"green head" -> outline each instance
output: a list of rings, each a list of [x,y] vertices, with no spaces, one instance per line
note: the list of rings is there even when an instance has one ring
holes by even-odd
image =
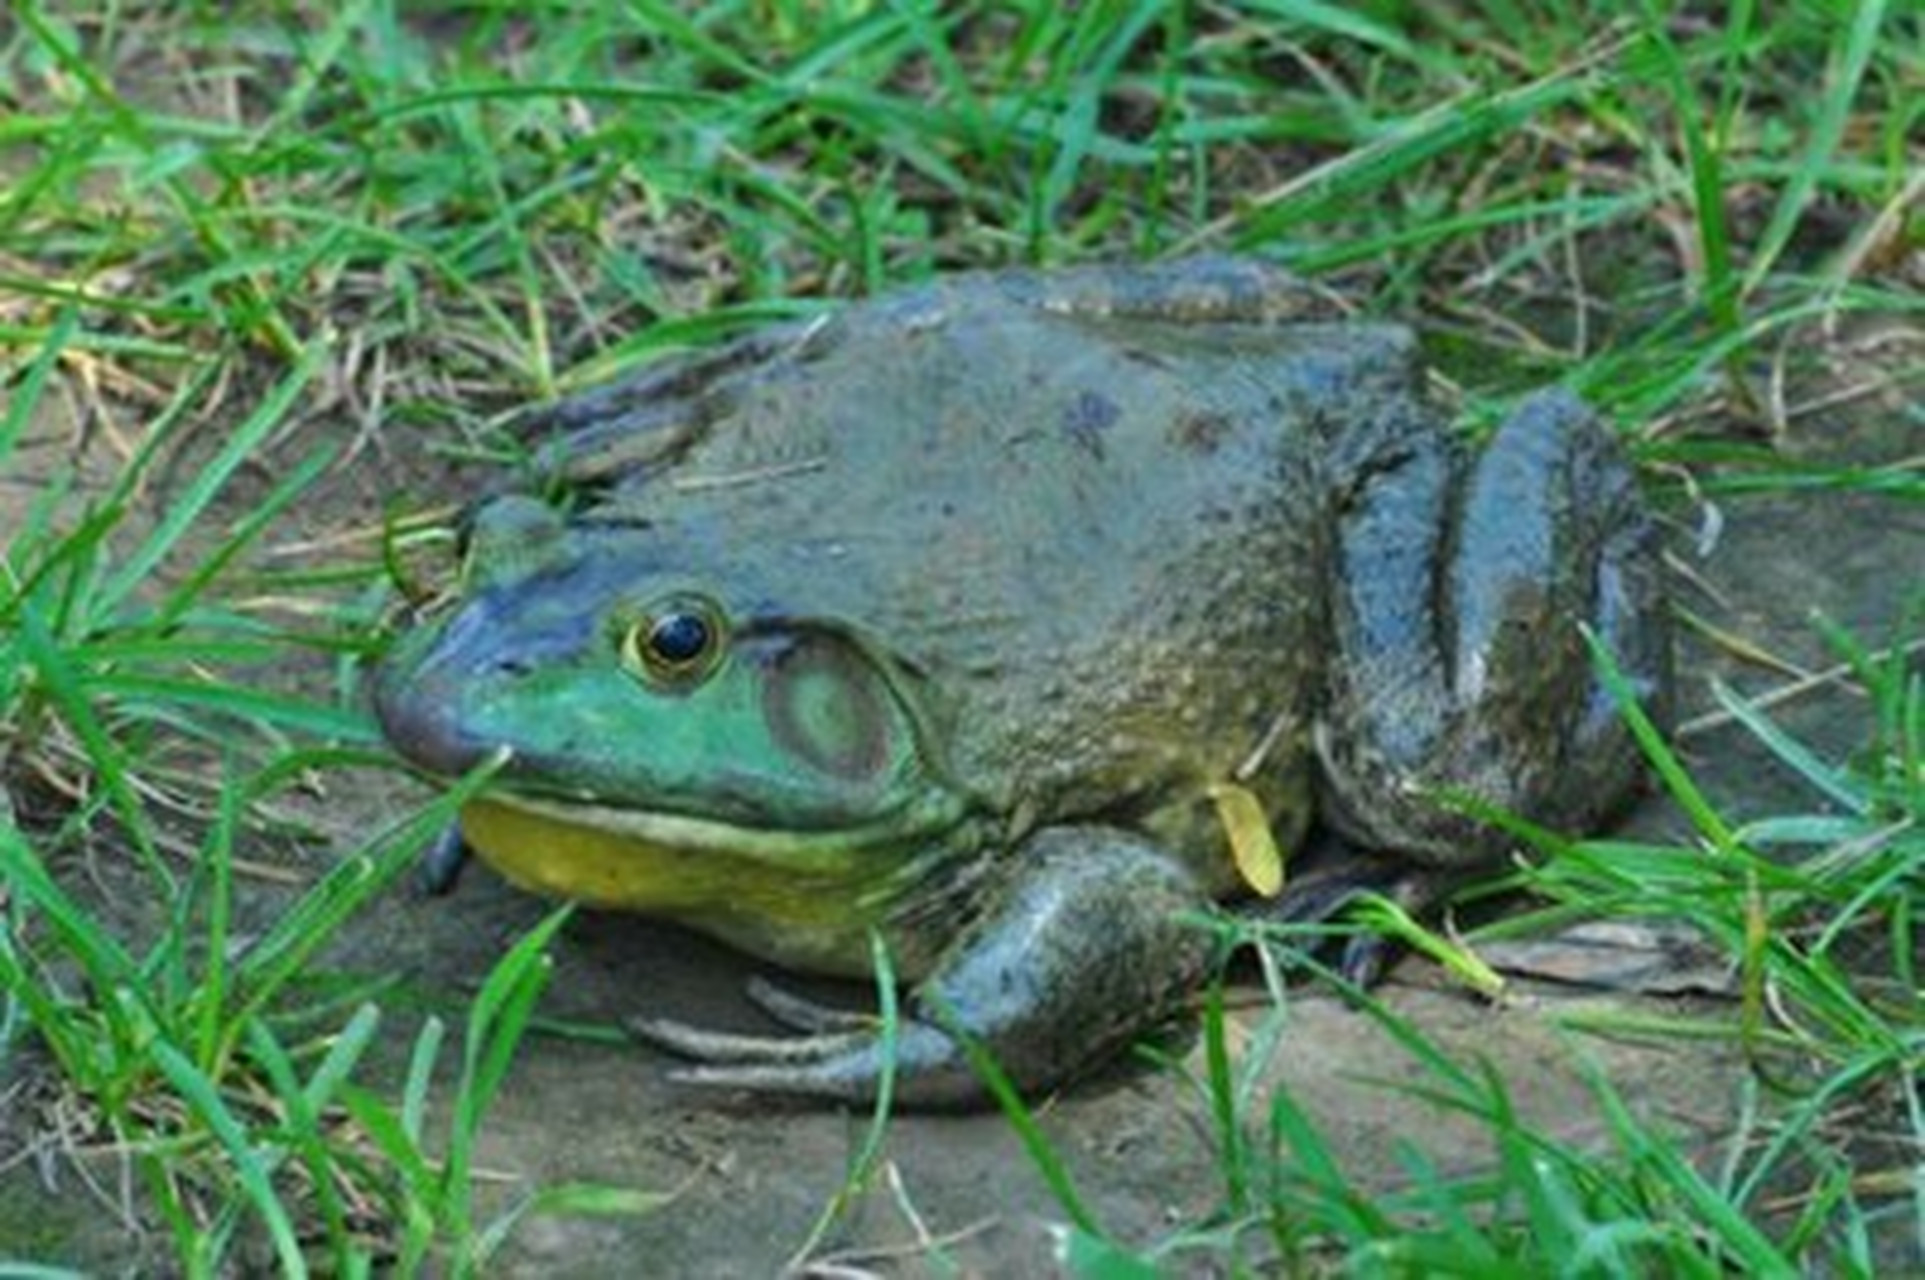
[[[481,509],[470,532],[464,601],[441,626],[404,637],[375,678],[374,703],[386,735],[404,756],[432,773],[453,777],[501,753],[506,761],[489,793],[464,813],[464,830],[477,849],[517,880],[588,901],[646,909],[700,911],[708,899],[739,902],[764,877],[789,896],[813,881],[872,883],[937,845],[961,823],[968,806],[935,767],[927,707],[913,672],[847,624],[809,616],[806,603],[775,591],[753,555],[691,564],[691,549],[716,545],[681,528],[670,539],[638,522],[606,517],[570,520],[531,498],[504,498]]]

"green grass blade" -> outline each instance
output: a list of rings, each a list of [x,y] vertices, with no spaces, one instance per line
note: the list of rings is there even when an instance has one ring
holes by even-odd
[[[1229,1211],[1234,1214],[1246,1213],[1249,1203],[1249,1153],[1238,1111],[1238,1093],[1231,1066],[1221,980],[1211,982],[1205,993],[1203,1008],[1202,1033],[1205,1055],[1207,1093],[1214,1127],[1218,1158],[1224,1173]]]
[[[372,840],[364,851],[346,858],[308,891],[260,937],[235,966],[235,978],[242,997],[229,1016],[229,1027],[238,1027],[257,1014],[303,968],[309,958],[337,932],[343,921],[374,895],[384,890],[409,868],[428,839],[446,827],[462,804],[484,785],[496,767],[491,764],[463,778],[436,800]]]
[[[6,412],[0,419],[0,462],[10,458],[41,401],[49,375],[55,369],[80,326],[79,309],[69,304],[60,310],[33,360],[8,396]]]
[[[1679,1197],[1713,1233],[1714,1238],[1743,1274],[1761,1276],[1795,1275],[1772,1241],[1734,1204],[1711,1187],[1670,1141],[1653,1135],[1638,1122],[1608,1079],[1593,1067],[1586,1070],[1587,1081],[1612,1127],[1613,1133],[1633,1161],[1658,1173],[1668,1193]]]
[[[650,1192],[641,1189],[589,1183],[564,1183],[540,1188],[489,1223],[476,1237],[470,1256],[484,1271],[488,1263],[526,1219],[541,1217],[599,1218],[637,1218],[658,1212],[675,1202],[678,1192]]]
[[[312,380],[329,353],[326,344],[316,340],[303,348],[286,376],[268,390],[244,422],[239,425],[181,495],[169,504],[166,514],[97,595],[94,606],[103,613],[117,609],[154,572],[187,532],[205,516],[214,498],[236,469],[256,454],[270,434],[285,423],[290,409]]]
[[[324,705],[303,698],[238,684],[109,670],[99,675],[90,673],[81,679],[80,688],[131,708],[137,707],[157,716],[185,708],[216,712],[242,725],[269,726],[342,742],[373,745],[378,739],[371,720],[361,708]],[[179,727],[211,741],[223,740],[222,733],[176,720]]]
[[[895,1097],[897,1050],[901,1018],[893,963],[881,933],[872,929],[869,939],[874,982],[878,1003],[878,1060],[883,1064],[873,1105],[861,1140],[850,1156],[841,1186],[820,1213],[808,1234],[793,1252],[784,1270],[800,1270],[820,1243],[867,1189],[881,1162]]]
[[[242,818],[241,789],[233,783],[231,763],[223,768],[228,783],[221,788],[214,823],[204,844],[187,893],[182,893],[171,935],[176,944],[184,944],[191,935],[189,912],[198,904],[206,916],[201,968],[193,997],[200,1004],[200,1019],[194,1045],[194,1060],[198,1068],[220,1079],[224,1074],[221,1014],[228,994],[227,979],[233,899],[232,866],[234,836]],[[168,967],[184,973],[188,958],[181,954]],[[185,949],[163,940],[160,951]]]
[[[445,1039],[446,1027],[440,1018],[430,1015],[424,1022],[412,1049],[403,1090],[399,1129],[411,1143],[419,1144],[423,1139],[427,1103],[432,1083],[432,1072]]]
[[[337,449],[328,446],[314,451],[294,465],[264,498],[254,505],[219,544],[204,554],[191,572],[170,592],[157,611],[152,627],[163,631],[175,624],[205,593],[212,582],[305,491],[322,475],[339,454]]]
[[[1518,130],[1530,120],[1569,101],[1579,92],[1576,78],[1561,71],[1518,87],[1482,94],[1465,94],[1383,127],[1378,135],[1360,146],[1295,177],[1239,222],[1238,241],[1248,245],[1287,237],[1293,228],[1327,218],[1346,204],[1365,200],[1442,156]],[[1178,247],[1185,249],[1200,247],[1194,237]]]
[[[1743,860],[1735,833],[1693,779],[1639,703],[1637,694],[1623,675],[1611,653],[1587,625],[1582,630],[1600,681],[1613,699],[1664,789],[1674,798],[1700,832],[1706,835],[1720,853]]]
[[[1372,1198],[1351,1182],[1317,1123],[1286,1088],[1278,1088],[1271,1094],[1268,1117],[1272,1149],[1289,1152],[1286,1186],[1296,1190],[1290,1198],[1313,1213],[1318,1225],[1352,1242],[1375,1240],[1394,1233],[1393,1223]]]
[[[379,1021],[377,1010],[364,1005],[332,1041],[314,1078],[303,1087],[293,1061],[264,1020],[250,1019],[245,1036],[250,1060],[261,1068],[284,1112],[279,1130],[296,1156],[303,1162],[329,1239],[337,1244],[337,1263],[344,1263],[351,1235],[346,1208],[337,1185],[336,1165],[330,1145],[321,1127],[321,1115],[367,1049]]]
[[[57,645],[36,604],[22,600],[18,613],[20,650],[36,675],[38,684],[85,749],[94,772],[126,835],[133,843],[155,885],[171,898],[178,888],[157,847],[142,803],[130,780],[129,758],[106,730],[87,695],[79,670]]]
[[[442,1203],[440,1170],[433,1166],[387,1105],[372,1094],[354,1085],[343,1086],[340,1101],[351,1117],[393,1167],[398,1185],[387,1201],[390,1214],[400,1234],[394,1265],[396,1275],[420,1275],[427,1255],[434,1242]]]
[[[1783,731],[1764,713],[1721,681],[1713,680],[1712,693],[1720,706],[1762,743],[1780,762],[1852,815],[1861,818],[1869,815],[1872,805],[1867,786],[1847,770],[1825,763],[1812,751]]]
[[[1078,1230],[1094,1238],[1108,1238],[1078,1191],[1069,1168],[1051,1144],[1017,1090],[990,1052],[961,1026],[959,1017],[932,992],[930,996],[930,1010],[963,1052],[971,1068],[1000,1109],[1059,1206]]]
[[[228,1153],[238,1183],[263,1223],[284,1277],[306,1277],[308,1270],[292,1220],[273,1187],[259,1152],[250,1140],[248,1128],[227,1109],[214,1082],[198,1070],[188,1057],[162,1038],[149,1046],[156,1065]]]
[[[1648,4],[1645,19],[1645,39],[1656,53],[1679,132],[1685,144],[1698,246],[1702,261],[1701,294],[1720,331],[1736,335],[1742,328],[1740,283],[1734,274],[1731,237],[1725,206],[1726,181],[1720,148],[1711,131],[1717,124],[1705,120],[1683,56],[1669,33],[1670,9],[1660,4]]]
[[[1747,293],[1756,290],[1771,273],[1811,203],[1853,118],[1853,107],[1880,40],[1888,11],[1886,0],[1857,0],[1844,8],[1851,20],[1839,28],[1843,46],[1836,50],[1826,84],[1818,97],[1819,109],[1815,123],[1804,133],[1804,147],[1791,166],[1790,177],[1773,208],[1772,217],[1752,252],[1752,261],[1743,286]]]
[[[467,1272],[484,1261],[473,1252],[479,1240],[473,1233],[469,1179],[474,1143],[481,1130],[483,1117],[504,1080],[527,1027],[532,1011],[553,970],[547,949],[554,936],[574,913],[571,905],[553,911],[523,937],[493,967],[469,1010],[460,1078],[445,1161],[439,1180],[440,1221],[457,1245],[460,1271]]]
[[[470,1134],[479,1130],[480,1114],[492,1100],[503,1081],[533,1005],[547,981],[551,963],[545,952],[556,934],[573,914],[572,906],[565,905],[554,910],[523,937],[496,963],[471,1006],[465,1043],[463,1081],[458,1109],[459,1131]]]

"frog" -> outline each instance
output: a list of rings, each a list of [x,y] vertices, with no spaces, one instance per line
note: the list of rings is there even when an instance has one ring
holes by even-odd
[[[934,1108],[982,1105],[984,1055],[1022,1097],[1062,1088],[1185,1016],[1223,962],[1222,914],[1315,926],[1371,893],[1422,913],[1516,854],[1515,822],[1584,834],[1617,816],[1644,772],[1625,704],[1662,727],[1674,685],[1658,531],[1621,442],[1575,392],[1556,386],[1523,395],[1480,443],[1438,409],[1411,326],[1358,317],[1345,300],[1260,257],[1213,254],[1146,264],[958,272],[664,359],[532,415],[531,474],[469,510],[455,603],[406,627],[373,676],[373,709],[397,754],[437,780],[494,768],[430,863],[444,884],[470,852],[517,886],[586,906],[667,920],[709,934],[783,972],[878,981],[895,1006],[886,1020],[757,983],[767,1034],[732,1033],[639,1012],[626,1019],[636,1037],[685,1061],[678,1078],[707,1086]],[[1339,959],[1361,980],[1382,970],[1387,945],[1360,933]]]

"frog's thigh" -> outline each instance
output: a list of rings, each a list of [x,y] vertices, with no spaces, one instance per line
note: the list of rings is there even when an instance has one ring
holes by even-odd
[[[1568,766],[1584,773],[1583,791],[1598,788],[1615,775],[1619,792],[1628,782],[1636,759],[1612,698],[1596,676],[1576,622],[1589,624],[1643,700],[1663,714],[1671,678],[1658,543],[1628,461],[1607,431],[1575,395],[1552,389],[1528,399],[1502,427],[1474,471],[1454,561],[1459,699],[1525,704],[1566,684],[1580,690],[1559,740]],[[1531,679],[1548,644],[1558,670],[1541,686]],[[1613,775],[1591,770],[1615,746]]]
[[[1340,584],[1332,613],[1337,654],[1320,742],[1328,812],[1345,834],[1374,846],[1410,853],[1434,865],[1471,864],[1489,857],[1501,837],[1439,807],[1424,794],[1441,788],[1467,792],[1530,819],[1569,828],[1593,824],[1622,799],[1637,773],[1636,750],[1593,670],[1578,624],[1592,625],[1640,693],[1655,703],[1668,683],[1656,548],[1627,463],[1579,400],[1554,390],[1528,400],[1460,474],[1446,459],[1422,455],[1366,490],[1343,524]]]

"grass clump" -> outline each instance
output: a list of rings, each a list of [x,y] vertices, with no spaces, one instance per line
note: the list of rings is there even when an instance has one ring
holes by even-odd
[[[186,431],[201,384],[186,385],[153,425],[145,446],[96,493],[72,470],[51,475],[22,515],[8,547],[0,689],[5,689],[7,820],[0,824],[0,879],[6,886],[0,957],[8,1042],[0,1055],[17,1087],[51,1073],[61,1128],[43,1140],[73,1149],[118,1148],[141,1185],[141,1210],[172,1235],[174,1264],[187,1274],[215,1274],[238,1264],[304,1275],[311,1264],[359,1275],[386,1257],[417,1267],[432,1246],[470,1272],[528,1210],[635,1211],[633,1194],[589,1185],[550,1190],[496,1221],[474,1221],[468,1153],[542,986],[551,921],[502,959],[473,1008],[446,1140],[425,1130],[427,1094],[442,1034],[438,1018],[421,1028],[398,1107],[355,1080],[398,992],[391,983],[318,983],[310,969],[349,919],[393,885],[480,777],[344,855],[264,912],[250,878],[293,874],[247,858],[247,847],[284,842],[316,777],[377,762],[362,715],[258,680],[259,671],[287,671],[290,648],[350,655],[367,644],[359,623],[319,631],[288,619],[279,593],[339,586],[337,572],[264,575],[237,571],[255,540],[309,490],[331,457],[315,451],[260,491],[226,527],[208,530],[228,484],[277,428],[314,372],[311,358],[297,365],[224,440],[157,520],[140,511],[139,494]],[[25,422],[62,348],[58,334],[19,382],[11,413]],[[80,863],[96,865],[109,897],[70,884]],[[14,1223],[0,1223],[0,1253],[21,1247]]]
[[[1916,1160],[1925,1138],[1917,1068],[1925,1051],[1925,999],[1917,982],[1918,902],[1925,875],[1925,692],[1914,643],[1872,653],[1834,627],[1828,633],[1873,711],[1874,729],[1851,758],[1834,761],[1773,722],[1757,702],[1720,688],[1722,708],[1806,786],[1811,804],[1731,826],[1706,799],[1670,747],[1647,723],[1639,727],[1681,809],[1697,820],[1697,844],[1541,840],[1545,859],[1519,876],[1543,904],[1438,946],[1469,953],[1585,920],[1650,921],[1687,930],[1730,975],[1729,1000],[1552,1013],[1571,1032],[1605,1142],[1571,1141],[1522,1117],[1513,1083],[1488,1061],[1448,1053],[1411,1022],[1298,951],[1303,929],[1257,931],[1272,985],[1286,969],[1308,969],[1378,1026],[1388,1052],[1414,1069],[1400,1075],[1385,1058],[1358,1069],[1386,1093],[1417,1097],[1438,1117],[1469,1121],[1488,1142],[1488,1158],[1439,1164],[1437,1143],[1415,1132],[1393,1139],[1394,1183],[1361,1175],[1327,1123],[1265,1070],[1279,1043],[1297,1030],[1285,995],[1253,1030],[1234,1031],[1220,986],[1206,993],[1202,1071],[1191,1083],[1210,1118],[1222,1185],[1219,1207],[1144,1248],[1120,1243],[1090,1207],[1033,1114],[986,1061],[977,1061],[1065,1212],[1063,1256],[1077,1274],[1125,1278],[1226,1262],[1260,1274],[1686,1276],[1803,1274],[1817,1267],[1855,1275],[1886,1274],[1925,1252],[1925,1207]],[[1583,1050],[1584,1036],[1667,1043],[1724,1043],[1747,1062],[1728,1131],[1689,1138],[1622,1090]]]

